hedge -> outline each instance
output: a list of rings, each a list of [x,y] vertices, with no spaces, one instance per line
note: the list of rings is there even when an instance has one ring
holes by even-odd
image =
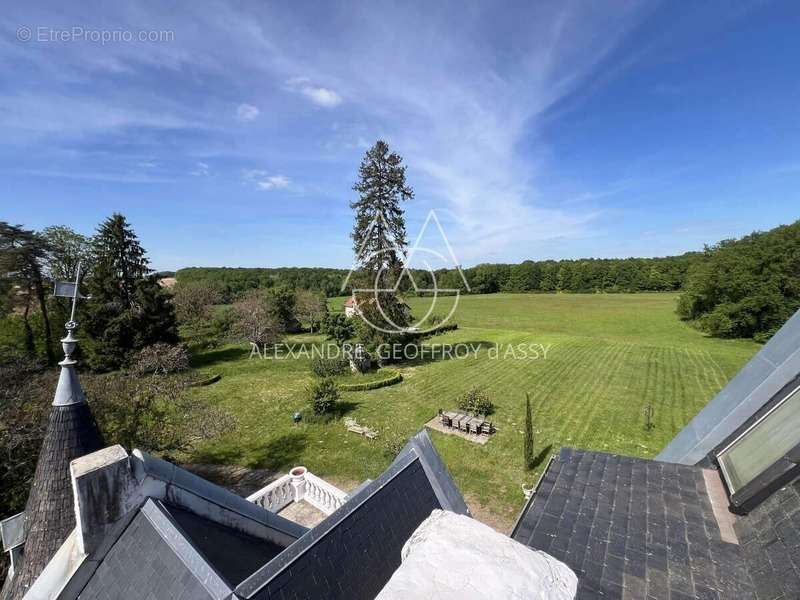
[[[213,376],[204,380],[193,382],[188,385],[191,387],[200,387],[210,385],[217,382],[221,379],[221,374],[217,374]]]
[[[350,384],[345,384],[339,385],[339,391],[364,391],[376,389],[393,385],[402,381],[403,379],[402,375],[399,371],[391,370],[392,374],[388,378],[381,380],[362,383]]]
[[[451,323],[449,324],[443,324],[438,326],[434,328],[427,333],[430,335],[436,335],[451,331],[458,330],[458,323]]]

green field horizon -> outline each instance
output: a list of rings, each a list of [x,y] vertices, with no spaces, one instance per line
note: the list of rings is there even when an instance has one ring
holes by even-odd
[[[395,386],[368,391],[343,393],[341,413],[379,431],[376,441],[347,432],[341,418],[325,422],[292,423],[292,414],[307,407],[305,389],[313,381],[308,358],[273,360],[249,359],[249,346],[229,345],[197,353],[194,368],[205,375],[222,374],[220,382],[194,392],[237,417],[235,430],[202,444],[187,462],[239,465],[283,472],[298,464],[335,481],[359,482],[377,476],[391,461],[384,449],[386,440],[405,439],[423,427],[440,409],[454,409],[457,397],[474,385],[483,387],[497,407],[491,418],[499,431],[483,446],[434,431],[429,432],[453,477],[477,514],[500,529],[509,527],[524,502],[521,486],[533,486],[551,453],[567,446],[652,458],[730,379],[761,346],[751,341],[712,339],[683,322],[675,315],[675,293],[645,293],[637,294],[493,294],[442,298],[432,312],[444,317],[457,302],[451,321],[458,324],[458,330],[426,339],[427,349],[462,343],[475,350],[465,358],[441,359],[439,355],[398,365],[404,380]],[[524,470],[522,450],[526,391],[531,395],[538,467],[532,471]],[[286,343],[320,344],[325,340],[321,335],[288,335]],[[417,318],[426,314],[430,298],[410,298],[408,302]],[[522,348],[533,344],[549,349],[524,358],[507,348]],[[654,428],[646,431],[643,410],[652,405]],[[331,310],[342,310],[343,297],[330,299]]]

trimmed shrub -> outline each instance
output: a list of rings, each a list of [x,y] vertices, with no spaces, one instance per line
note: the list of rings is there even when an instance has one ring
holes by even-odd
[[[458,329],[458,323],[446,323],[433,328],[429,333],[429,335],[438,335],[446,332],[453,331]]]
[[[323,378],[332,377],[346,372],[349,368],[349,361],[342,356],[336,357],[329,357],[315,356],[311,361],[311,371],[318,377]]]
[[[353,384],[344,384],[340,386],[341,391],[364,391],[376,389],[393,385],[402,381],[403,379],[402,374],[398,371],[391,370],[388,378],[382,380]]]
[[[348,362],[348,366],[355,369],[358,373],[366,373],[372,366],[372,358],[370,354],[364,350],[364,346],[358,345],[355,352],[353,353]]]
[[[310,389],[310,401],[311,407],[315,415],[331,414],[338,400],[338,388],[333,380],[327,378],[320,380],[312,385]]]
[[[458,399],[457,405],[460,410],[475,414],[488,415],[494,412],[494,406],[487,393],[478,387],[473,387]]]

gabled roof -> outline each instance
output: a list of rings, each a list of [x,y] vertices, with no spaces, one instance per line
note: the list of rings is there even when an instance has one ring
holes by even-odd
[[[739,518],[734,525],[744,559],[749,569],[760,598],[768,598],[789,600],[800,598],[800,478],[779,490],[745,517]]]
[[[308,530],[227,490],[172,464],[138,451],[129,456],[119,445],[98,451],[75,462],[71,465],[72,481],[77,501],[78,524],[30,589],[35,598],[176,598],[232,598],[233,589],[240,581],[276,556]]]
[[[72,460],[93,452],[103,447],[103,440],[79,384],[73,361],[66,359],[61,364],[61,370],[47,429],[40,452],[32,485],[25,509],[25,529],[26,535],[21,565],[15,569],[11,583],[6,591],[6,600],[16,600],[22,597],[39,575],[75,526],[75,514],[69,464]]]
[[[231,598],[235,585],[284,549],[286,545],[258,538],[159,500],[148,499],[118,535],[83,588],[79,592],[81,598],[103,600],[110,597],[137,598],[157,598],[218,599]]]
[[[71,464],[79,523],[30,590],[38,598],[200,598],[222,599],[313,598],[360,600],[374,598],[400,564],[402,547],[419,525],[437,508],[468,515],[467,508],[424,430],[413,438],[385,472],[350,496],[343,506],[310,531],[170,463],[136,451],[130,456],[119,446],[106,448]]]
[[[355,494],[338,510],[236,588],[236,595],[248,599],[297,598],[316,598],[358,600],[370,600],[375,597],[400,565],[402,547],[419,525],[437,508],[468,515],[467,507],[435,450],[426,431],[421,431],[410,441],[386,471]]]
[[[223,599],[230,597],[230,587],[217,570],[211,567],[206,559],[188,539],[161,502],[148,500],[136,514],[102,560],[83,589],[79,591],[81,599],[94,600],[104,600],[108,598],[149,598]]]

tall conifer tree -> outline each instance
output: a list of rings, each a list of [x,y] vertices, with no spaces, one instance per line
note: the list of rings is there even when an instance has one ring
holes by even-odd
[[[406,168],[402,163],[402,157],[391,151],[387,143],[380,139],[366,152],[359,169],[359,179],[353,188],[360,196],[350,205],[355,212],[355,224],[351,235],[357,263],[360,267],[360,278],[364,288],[393,289],[398,281],[403,267],[401,253],[405,251],[407,244],[404,213],[401,203],[413,198],[413,190],[407,185],[405,176]],[[360,311],[368,324],[390,330],[407,327],[409,320],[408,308],[391,292],[377,292],[377,305],[374,295],[366,295],[359,300]],[[385,338],[386,334],[368,326],[363,328],[361,339],[368,344]]]
[[[86,305],[86,330],[92,338],[90,360],[92,367],[99,370],[113,370],[125,365],[131,353],[157,342],[173,343],[178,341],[174,309],[151,274],[146,254],[133,230],[123,215],[115,214],[101,224],[93,241],[93,265],[87,286],[92,298]]]

